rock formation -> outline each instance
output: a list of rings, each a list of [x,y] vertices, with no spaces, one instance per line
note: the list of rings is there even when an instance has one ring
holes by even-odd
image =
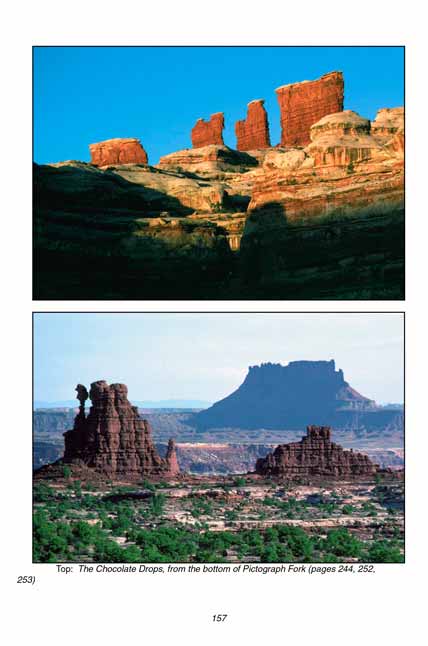
[[[243,383],[234,393],[194,416],[193,421],[199,428],[282,429],[295,429],[304,428],[314,417],[326,424],[332,424],[336,419],[338,411],[377,411],[375,402],[358,393],[344,379],[343,370],[335,370],[335,361],[330,361],[295,361],[285,365],[268,363],[257,366],[251,366]]]
[[[153,172],[148,168],[135,165],[117,166],[111,173],[120,176],[132,185],[137,185],[146,189],[148,198],[152,197],[152,204],[154,208],[158,200],[163,207],[163,213],[173,215],[191,215],[193,211],[207,212],[218,211],[223,208],[225,196],[224,186],[219,182],[207,182],[196,178],[164,172]]]
[[[209,121],[199,120],[192,131],[192,148],[163,155],[157,167],[147,166],[145,154],[137,139],[116,139],[91,145],[92,163],[69,161],[34,167],[35,243],[34,254],[35,298],[121,298],[134,299],[185,298],[246,299],[379,298],[402,299],[404,290],[404,108],[382,108],[372,123],[349,110],[343,111],[343,80],[341,72],[332,72],[316,80],[288,85],[276,90],[281,108],[282,145],[270,148],[266,113],[261,100],[249,103],[247,118],[236,123],[239,152],[223,144],[224,113],[213,114]]]
[[[224,121],[224,114],[220,112],[211,115],[210,120],[206,121],[201,118],[197,121],[191,132],[192,148],[199,148],[213,144],[224,145],[223,137]]]
[[[313,158],[315,166],[334,166],[338,167],[367,161],[371,159],[383,160],[390,156],[388,152],[384,150],[382,145],[370,133],[370,121],[350,110],[329,114],[311,126],[310,131],[311,144],[306,149],[307,153]]]
[[[113,479],[140,480],[151,476],[173,477],[179,472],[174,441],[170,441],[166,458],[160,457],[153,443],[151,428],[148,422],[140,418],[137,407],[131,405],[127,397],[127,387],[123,384],[108,385],[105,381],[98,381],[91,384],[89,395],[92,405],[87,417],[85,411],[85,402],[88,397],[88,393],[85,387],[79,384],[76,389],[80,405],[73,429],[64,433],[65,449],[62,463],[88,467],[105,476]]]
[[[263,164],[263,172],[254,177],[249,212],[258,211],[260,216],[248,218],[248,232],[254,231],[253,225],[257,219],[263,228],[269,210],[268,205],[275,205],[276,214],[282,213],[284,217],[283,224],[310,221],[316,225],[316,218],[343,218],[348,215],[356,216],[385,213],[404,209],[404,166],[403,162],[404,136],[397,116],[395,123],[388,128],[376,126],[353,111],[347,110],[325,116],[311,126],[310,131],[311,143],[304,149],[277,148],[266,153]]]
[[[237,121],[235,125],[235,131],[237,139],[237,150],[244,151],[268,148],[271,146],[270,141],[268,120],[267,113],[264,107],[264,100],[253,100],[248,104],[247,115],[246,119]]]
[[[174,476],[178,474],[180,470],[177,458],[177,454],[176,445],[175,441],[171,438],[168,443],[166,455],[166,461],[168,465],[169,473],[170,476]]]
[[[341,72],[331,72],[314,81],[306,81],[282,86],[276,90],[281,116],[280,116],[282,132],[281,141],[281,146],[306,146],[310,141],[310,128],[313,124],[326,115],[342,111],[343,109],[344,87],[343,76]]]
[[[404,107],[396,108],[384,108],[379,110],[374,121],[371,124],[371,132],[373,136],[389,150],[398,155],[404,156]]]
[[[259,458],[256,463],[256,473],[263,476],[270,476],[286,478],[327,477],[339,478],[343,479],[364,476],[372,476],[378,471],[378,466],[371,462],[368,456],[351,450],[345,450],[339,445],[331,442],[331,431],[329,426],[307,426],[307,435],[302,438],[300,442],[294,442],[280,445],[271,453],[264,458]]]
[[[147,154],[138,138],[116,138],[89,145],[91,156],[91,163],[97,166],[105,166],[119,164],[148,164],[148,159]]]
[[[378,110],[375,120],[371,124],[371,129],[373,136],[377,137],[380,139],[387,140],[394,136],[399,131],[404,129],[404,107],[399,107],[395,108],[383,108]]]
[[[244,152],[239,152],[224,145],[211,144],[201,147],[181,150],[161,157],[157,167],[161,169],[166,169],[178,172],[186,171],[205,176],[217,177],[220,173],[229,172],[242,173],[258,165],[256,158]]]

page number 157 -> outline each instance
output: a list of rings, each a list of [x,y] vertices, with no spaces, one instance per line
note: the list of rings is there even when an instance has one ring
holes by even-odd
[[[213,617],[213,622],[224,622],[226,619],[228,615],[226,614],[214,614]]]

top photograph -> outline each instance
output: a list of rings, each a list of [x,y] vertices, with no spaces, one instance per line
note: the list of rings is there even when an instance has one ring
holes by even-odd
[[[405,117],[405,48],[400,46],[289,47],[231,46],[207,47],[33,47],[33,299],[40,300],[399,300],[405,299],[404,139]]]

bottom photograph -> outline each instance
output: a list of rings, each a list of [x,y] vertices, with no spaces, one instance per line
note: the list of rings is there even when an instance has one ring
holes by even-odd
[[[302,313],[79,313],[33,312],[33,563],[349,563],[404,563],[404,539],[404,313]]]

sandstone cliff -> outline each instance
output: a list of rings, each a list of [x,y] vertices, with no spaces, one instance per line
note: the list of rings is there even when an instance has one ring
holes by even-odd
[[[324,116],[333,113],[343,111],[344,84],[342,72],[331,72],[314,81],[305,81],[279,87],[276,91],[281,114],[281,126],[282,130],[281,141],[281,146],[306,146],[310,141],[309,131],[312,125]]]

